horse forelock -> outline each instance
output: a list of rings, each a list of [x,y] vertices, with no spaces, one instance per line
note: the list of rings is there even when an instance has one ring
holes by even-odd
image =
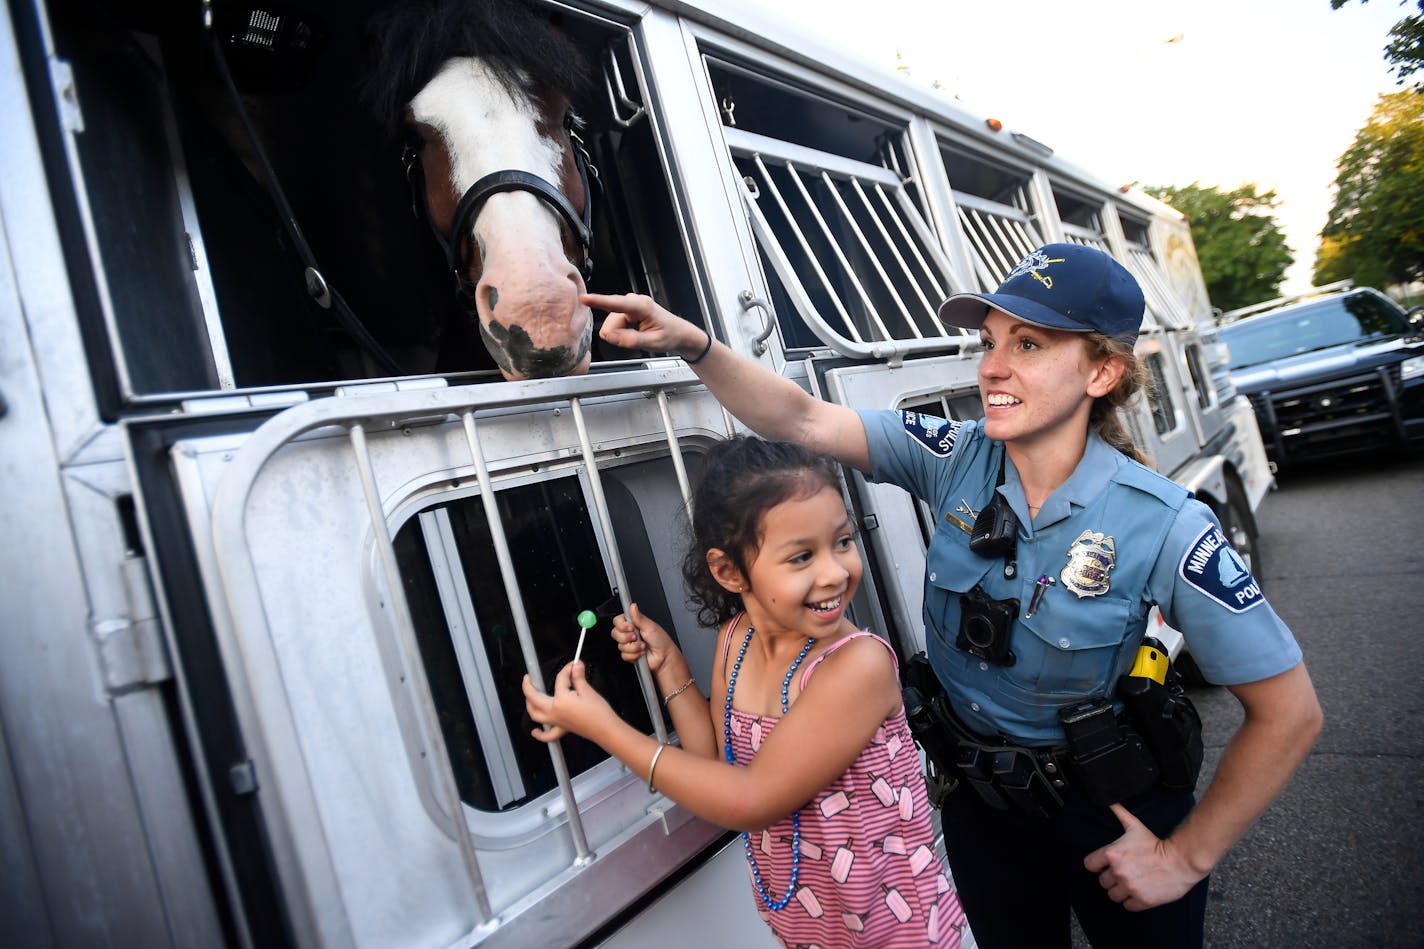
[[[562,143],[540,134],[541,118],[533,98],[509,90],[486,59],[460,57],[448,61],[410,103],[413,119],[439,132],[450,161],[453,194],[461,194],[484,174],[503,169],[519,169],[558,183],[563,162]]]
[[[477,57],[486,63],[492,78],[509,92],[529,94],[538,83],[557,90],[576,102],[590,86],[590,69],[582,52],[570,39],[530,5],[519,0],[427,0],[424,4],[398,1],[373,20],[368,31],[373,47],[374,64],[364,85],[364,97],[378,118],[394,133],[408,104],[439,74],[447,61],[460,57]]]

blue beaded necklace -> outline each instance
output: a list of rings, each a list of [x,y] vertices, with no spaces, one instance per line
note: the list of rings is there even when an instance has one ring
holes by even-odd
[[[784,908],[790,901],[795,893],[799,870],[800,848],[799,810],[792,813],[792,868],[786,895],[779,900],[773,900],[769,897],[754,856],[749,833],[744,831],[741,835],[748,862],[752,872],[755,886],[762,901],[768,910],[775,912]],[[729,678],[724,709],[724,758],[728,764],[735,764],[735,758],[732,746],[732,733],[731,722],[733,697],[739,670],[754,633],[754,627],[748,623],[747,632],[733,665]],[[783,717],[787,714],[788,708],[789,687],[796,670],[815,643],[815,638],[808,637],[807,641],[791,664],[784,678],[781,693],[781,712]]]

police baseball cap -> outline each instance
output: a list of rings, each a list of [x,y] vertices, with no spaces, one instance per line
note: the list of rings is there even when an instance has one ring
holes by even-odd
[[[1145,309],[1144,294],[1132,274],[1108,254],[1093,247],[1063,243],[1044,244],[1022,260],[994,293],[958,293],[949,297],[938,309],[943,323],[971,329],[980,327],[990,309],[997,309],[1024,322],[1045,327],[1076,332],[1098,332],[1133,344],[1138,334]]]

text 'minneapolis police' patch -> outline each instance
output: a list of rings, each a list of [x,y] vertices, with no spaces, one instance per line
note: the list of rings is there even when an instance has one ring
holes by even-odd
[[[954,446],[960,423],[908,411],[901,411],[905,432],[938,458],[948,457]]]
[[[1208,526],[1197,537],[1182,560],[1179,570],[1181,577],[1194,587],[1234,612],[1241,613],[1264,602],[1260,587],[1217,526]]]

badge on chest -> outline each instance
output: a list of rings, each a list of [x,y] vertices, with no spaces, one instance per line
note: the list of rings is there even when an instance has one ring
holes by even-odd
[[[1115,543],[1113,538],[1100,532],[1085,529],[1068,549],[1069,561],[1060,574],[1060,579],[1065,587],[1081,598],[1095,597],[1107,593],[1110,588],[1110,574],[1115,566]]]

